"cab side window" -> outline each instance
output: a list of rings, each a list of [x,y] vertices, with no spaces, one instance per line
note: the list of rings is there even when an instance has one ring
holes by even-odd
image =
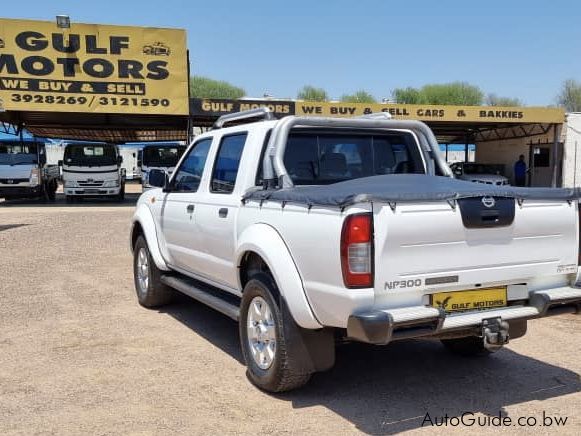
[[[173,191],[178,192],[195,192],[198,190],[203,172],[207,156],[212,142],[212,138],[206,138],[194,144],[186,157],[177,171],[174,181]]]
[[[238,134],[229,135],[222,138],[218,151],[213,171],[211,183],[211,192],[229,194],[234,190],[236,180],[242,153],[247,137],[247,132]]]

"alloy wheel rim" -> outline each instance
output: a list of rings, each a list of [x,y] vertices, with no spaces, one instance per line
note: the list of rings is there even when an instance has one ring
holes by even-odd
[[[267,370],[272,364],[276,355],[276,333],[272,310],[264,298],[257,296],[252,299],[249,306],[247,318],[247,334],[249,347],[254,361],[260,369]]]
[[[149,275],[148,258],[147,253],[145,248],[140,248],[138,253],[137,264],[137,275],[140,291],[143,295],[147,292],[149,280]]]

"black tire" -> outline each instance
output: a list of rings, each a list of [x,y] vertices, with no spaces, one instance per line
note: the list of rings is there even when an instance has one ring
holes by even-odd
[[[490,350],[489,350],[484,347],[483,339],[475,336],[470,336],[468,337],[458,338],[441,340],[442,344],[450,351],[456,354],[468,357],[484,357],[489,356],[495,352]]]
[[[283,327],[283,318],[275,296],[279,295],[275,284],[271,277],[263,273],[253,276],[246,285],[243,292],[239,325],[240,340],[242,353],[247,366],[247,375],[251,382],[261,389],[270,392],[282,392],[298,388],[306,384],[311,377],[311,373],[297,367],[296,363],[288,353],[289,346],[285,333],[294,328],[299,329],[296,324]],[[269,367],[265,369],[261,368],[254,359],[248,337],[247,325],[250,306],[257,296],[267,303],[274,323],[276,346],[273,360]]]
[[[148,248],[147,243],[142,234],[137,239],[134,248],[134,257],[133,266],[135,287],[139,304],[145,307],[150,308],[158,307],[170,303],[173,299],[175,291],[161,282],[161,272],[156,266],[152,258]],[[142,252],[147,260],[147,266],[143,269],[147,270],[147,274],[148,278],[146,286],[142,286],[142,282],[138,276],[139,258]]]
[[[73,203],[74,199],[71,195],[66,195],[65,197],[66,203]]]

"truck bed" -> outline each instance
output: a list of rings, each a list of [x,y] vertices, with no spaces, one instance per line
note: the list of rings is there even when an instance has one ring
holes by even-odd
[[[244,196],[244,200],[274,201],[315,206],[337,206],[343,208],[359,203],[368,202],[407,202],[430,201],[452,201],[465,198],[489,196],[536,200],[573,200],[581,198],[581,188],[522,188],[510,186],[500,186],[480,184],[454,179],[447,177],[418,174],[388,174],[356,179],[328,185],[310,186],[297,186],[288,189],[251,191]]]

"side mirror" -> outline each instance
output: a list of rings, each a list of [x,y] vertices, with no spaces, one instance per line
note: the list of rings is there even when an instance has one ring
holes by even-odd
[[[117,164],[120,165],[123,163],[123,158],[122,156],[118,156],[117,159]]]
[[[58,166],[61,167],[63,166],[63,160],[58,160]]]
[[[157,169],[153,169],[148,172],[147,180],[149,185],[153,187],[163,188],[167,185],[168,179],[168,174],[163,170]]]

